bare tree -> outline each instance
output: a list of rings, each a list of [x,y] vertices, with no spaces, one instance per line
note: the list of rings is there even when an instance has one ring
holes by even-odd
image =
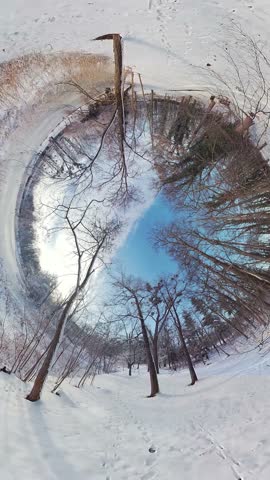
[[[139,329],[138,319],[134,319],[126,318],[121,317],[120,322],[123,328],[124,336],[122,344],[123,350],[123,356],[127,365],[128,369],[129,376],[132,376],[132,369],[136,362],[138,363],[141,356],[141,344],[140,340],[141,332],[140,327]]]
[[[193,364],[187,345],[187,343],[184,335],[183,328],[179,313],[179,307],[181,303],[182,297],[182,290],[179,286],[179,279],[178,275],[175,275],[170,278],[162,280],[163,296],[164,300],[168,306],[170,314],[172,318],[178,333],[181,343],[184,354],[185,359],[189,369],[191,380],[191,384],[189,385],[194,385],[198,380]]]
[[[153,352],[153,357],[155,364],[157,373],[159,373],[159,338],[167,320],[170,310],[170,308],[167,303],[162,300],[161,294],[163,285],[162,281],[155,284],[146,283],[146,287],[149,293],[148,301],[152,307],[150,315],[153,325],[153,329],[150,325],[148,328],[151,340]]]
[[[75,287],[67,299],[59,317],[56,330],[44,360],[37,375],[31,391],[26,398],[31,401],[35,401],[39,400],[43,386],[45,382],[57,351],[60,342],[63,335],[68,317],[75,303],[85,291],[94,272],[105,251],[109,249],[112,245],[112,241],[119,230],[119,225],[116,221],[103,224],[98,221],[93,221],[91,225],[86,225],[85,211],[77,220],[72,219],[72,212],[70,204],[65,210],[65,221],[72,236],[74,243],[77,261],[77,275]]]
[[[153,359],[147,326],[146,322],[151,312],[152,305],[149,305],[148,300],[148,292],[144,283],[131,277],[127,277],[123,274],[118,279],[114,281],[114,287],[116,288],[117,294],[115,298],[117,304],[122,306],[126,310],[124,314],[126,318],[137,319],[140,323],[148,365],[151,386],[150,397],[154,397],[159,391],[159,385],[155,363]]]

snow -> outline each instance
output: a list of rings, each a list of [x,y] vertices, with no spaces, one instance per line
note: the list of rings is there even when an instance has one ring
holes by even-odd
[[[268,0],[203,0],[128,0],[118,0],[114,2],[107,0],[56,0],[48,0],[44,3],[33,0],[11,0],[7,2],[2,1],[0,6],[1,34],[2,39],[0,57],[2,61],[37,50],[49,52],[64,50],[85,51],[97,53],[111,53],[111,42],[90,42],[94,37],[111,32],[120,32],[125,40],[125,52],[127,64],[134,66],[143,76],[145,84],[163,88],[190,88],[192,84],[202,86],[202,75],[191,66],[205,66],[207,62],[214,63],[214,55],[218,56],[216,62],[221,68],[220,52],[217,44],[227,37],[226,27],[231,21],[240,22],[245,30],[256,35],[260,34],[263,40],[268,40],[268,25],[267,18],[270,8]],[[228,33],[228,43],[231,40]]]
[[[20,194],[30,172],[28,166],[32,164],[36,154],[49,136],[69,113],[78,107],[83,103],[81,94],[75,91],[62,92],[58,90],[54,90],[51,85],[54,80],[59,82],[65,78],[66,71],[57,71],[57,58],[56,56],[53,72],[48,72],[47,76],[33,95],[33,86],[29,78],[24,88],[24,95],[18,98],[18,120],[14,127],[11,122],[10,130],[1,142],[0,165],[1,169],[0,190],[0,214],[3,228],[0,243],[0,256],[4,261],[5,268],[8,273],[10,282],[15,291],[18,283],[23,284],[18,266],[15,235],[16,209],[20,199]],[[93,76],[95,86],[102,85],[112,77],[107,65],[103,65],[102,80],[96,72],[98,62],[102,63],[98,57],[90,65],[88,73]],[[8,111],[10,104],[2,107],[2,112]],[[35,72],[37,76],[41,73],[37,65]],[[47,97],[43,93],[44,83],[46,89]],[[67,58],[71,64],[72,60],[67,54]],[[30,99],[27,104],[24,96]],[[37,102],[40,95],[42,102]],[[6,121],[4,117],[2,124]]]
[[[162,372],[160,379],[162,393],[154,399],[145,398],[149,390],[147,373],[134,371],[133,377],[129,378],[126,371],[98,377],[93,385],[80,390],[65,382],[61,397],[50,394],[48,386],[41,403],[33,404],[24,399],[30,387],[14,377],[0,373],[0,478],[6,480],[52,480],[62,478],[69,480],[173,480],[180,477],[184,480],[270,479],[269,407],[270,386],[269,353],[252,349],[247,353],[233,355],[227,359],[215,359],[210,365],[198,368],[199,383],[188,388],[188,372],[173,373]],[[47,54],[58,52],[85,52],[112,56],[112,42],[91,42],[94,37],[110,32],[120,32],[124,38],[125,64],[142,74],[145,87],[163,91],[171,89],[200,89],[211,93],[211,80],[203,68],[210,62],[221,76],[226,73],[226,65],[220,51],[220,44],[225,41],[232,51],[239,49],[228,27],[234,21],[265,44],[266,51],[269,44],[270,5],[268,0],[114,0],[47,0],[43,2],[35,0],[0,0],[1,41],[0,62],[6,62],[37,51]],[[15,242],[16,205],[25,177],[25,170],[42,144],[71,108],[79,108],[83,99],[76,93],[65,95],[50,90],[52,78],[36,75],[37,83],[26,82],[30,72],[23,76],[25,88],[19,95],[0,82],[1,129],[0,146],[0,218],[1,224],[0,255],[14,294],[22,289]],[[110,68],[105,65],[103,82],[111,80]],[[60,81],[65,74],[55,68],[56,78]],[[95,78],[94,87],[103,80]]]
[[[270,359],[269,346],[260,351],[255,346],[245,345],[237,350],[248,353],[234,353],[227,359],[214,357],[209,365],[197,367],[199,382],[193,387],[187,386],[189,379],[187,371],[173,373],[163,370],[160,376],[161,394],[152,399],[147,398],[149,387],[148,373],[143,369],[133,371],[133,376],[129,378],[127,370],[97,377],[93,385],[86,385],[82,391],[68,383],[64,384],[60,397],[50,393],[48,385],[41,402],[33,404],[24,399],[29,387],[12,376],[0,373],[1,430],[0,435],[0,474],[5,480],[37,478],[41,480],[65,479],[96,480],[173,480],[177,478],[188,480],[240,479],[249,480],[268,480],[270,473],[269,409],[267,405],[270,393]]]
[[[212,0],[128,0],[118,0],[114,2],[110,0],[48,0],[44,3],[33,0],[11,0],[7,2],[2,0],[0,4],[1,38],[0,62],[14,61],[20,56],[41,52],[47,56],[53,53],[58,55],[84,52],[112,56],[112,46],[110,41],[96,42],[91,40],[97,36],[110,32],[120,32],[124,40],[124,64],[141,73],[145,90],[198,89],[209,95],[213,79],[205,71],[206,64],[210,63],[222,77],[227,73],[227,66],[220,47],[225,41],[231,52],[237,52],[239,47],[229,28],[233,21],[240,24],[244,30],[263,42],[267,50],[269,29],[268,22],[270,7],[268,0],[228,0],[224,1]],[[26,72],[21,69],[17,80],[20,87],[19,92],[9,91],[10,85],[6,85],[4,74],[0,79],[0,106],[3,130],[10,122],[10,131],[1,137],[0,174],[0,201],[1,223],[0,258],[4,260],[6,270],[15,291],[21,276],[17,264],[14,230],[16,203],[26,166],[32,161],[33,156],[71,107],[77,108],[83,101],[75,91],[65,97],[50,91],[52,79],[51,71],[42,77],[42,72],[31,68],[31,62]],[[56,63],[53,68],[57,72],[55,80],[59,82],[66,72],[59,72]],[[97,79],[89,78],[93,88],[97,86]],[[106,80],[109,81],[108,67],[104,67]],[[9,110],[9,122],[4,116]],[[59,61],[60,70],[65,68]],[[10,112],[10,108],[15,106],[15,111]]]

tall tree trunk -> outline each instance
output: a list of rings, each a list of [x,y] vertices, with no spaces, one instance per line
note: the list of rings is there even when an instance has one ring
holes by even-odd
[[[76,293],[74,293],[67,302],[65,307],[60,317],[56,331],[49,347],[49,349],[42,365],[37,375],[33,386],[31,392],[27,395],[26,399],[30,401],[34,402],[40,399],[41,393],[45,382],[47,377],[55,354],[60,340],[65,327],[66,322],[68,315],[76,297]]]
[[[118,115],[121,141],[123,142],[124,138],[124,111],[123,107],[122,88],[122,60],[123,62],[122,55],[122,37],[118,34],[113,34],[113,46],[115,65],[115,76],[114,81],[116,102],[118,111]]]
[[[151,390],[149,397],[154,397],[158,392],[159,394],[159,386],[157,374],[156,369],[151,350],[148,335],[140,305],[138,300],[136,296],[135,299],[136,304],[137,308],[138,314],[140,320],[142,332],[147,358],[150,378]]]
[[[128,362],[128,366],[129,376],[132,376],[132,365],[134,365],[130,362]]]
[[[174,319],[179,335],[179,336],[187,363],[189,370],[191,378],[191,384],[189,385],[194,385],[198,379],[188,350],[185,339],[183,334],[182,327],[176,308],[175,308],[173,304]]]
[[[159,374],[159,364],[158,347],[158,341],[155,337],[153,340],[153,357],[156,369],[157,374]]]

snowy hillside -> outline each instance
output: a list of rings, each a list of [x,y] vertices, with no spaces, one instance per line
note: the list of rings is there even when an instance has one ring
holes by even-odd
[[[205,2],[181,0],[141,0],[132,2],[103,0],[89,2],[85,0],[47,1],[45,6],[41,2],[13,0],[0,4],[0,18],[2,19],[0,61],[4,62],[1,74],[1,116],[3,120],[1,142],[1,191],[0,199],[1,211],[6,213],[3,223],[3,238],[0,245],[0,255],[6,265],[6,269],[14,286],[20,276],[17,266],[14,232],[14,217],[19,189],[24,178],[24,169],[32,162],[35,155],[63,118],[84,102],[81,95],[73,90],[67,93],[52,90],[52,83],[63,82],[70,71],[77,71],[80,61],[75,55],[95,54],[94,63],[98,63],[99,73],[90,62],[90,70],[85,70],[85,76],[80,72],[80,83],[91,92],[108,85],[112,80],[112,68],[103,55],[113,56],[110,42],[92,42],[93,37],[109,32],[120,32],[124,42],[124,64],[142,75],[146,91],[153,88],[157,91],[177,90],[183,92],[191,90],[207,96],[212,93],[213,78],[206,72],[213,69],[223,78],[228,78],[228,62],[224,58],[224,47],[241,56],[241,46],[230,30],[233,21],[268,47],[268,25],[265,20],[270,8],[266,1],[231,1],[221,2],[209,0]],[[27,56],[40,52],[45,57],[38,61]],[[238,96],[239,84],[231,85]],[[7,81],[12,71],[12,82]],[[44,76],[44,62],[47,70]],[[10,67],[5,62],[11,62]],[[56,55],[50,59],[51,54]]]
[[[39,404],[34,405],[24,399],[28,388],[17,379],[0,373],[1,423],[1,477],[7,480],[37,478],[41,480],[51,480],[59,478],[89,480],[173,480],[180,477],[186,480],[211,480],[217,479],[268,480],[270,471],[269,416],[267,402],[270,394],[269,369],[270,363],[269,346],[260,351],[252,345],[241,345],[242,354],[235,353],[226,360],[217,358],[197,370],[200,380],[195,387],[188,387],[188,373],[184,371],[174,373],[162,371],[160,380],[162,393],[154,399],[145,398],[148,388],[147,374],[143,368],[134,371],[132,377],[128,377],[127,371],[97,377],[93,386],[87,385],[83,391],[65,383],[60,397],[47,393]]]
[[[270,90],[270,0],[0,0],[0,406],[0,480],[270,480],[269,398],[270,394],[269,290],[270,168],[269,160]]]
[[[204,67],[209,62],[221,71],[224,67],[218,44],[225,41],[234,42],[227,29],[231,21],[240,22],[244,30],[261,37],[263,41],[268,41],[268,25],[269,5],[267,0],[228,0],[224,2],[216,0],[206,0],[202,2],[198,0],[143,0],[131,1],[118,0],[114,2],[107,0],[79,0],[75,2],[71,0],[48,0],[45,4],[31,0],[12,0],[8,2],[1,2],[0,15],[2,20],[0,61],[5,61],[34,51],[57,52],[62,50],[85,51],[92,53],[111,54],[110,45],[98,45],[91,41],[96,36],[120,31],[125,40],[125,55],[128,65],[132,66],[143,75],[145,84],[164,89],[177,88],[203,88],[203,77],[196,67]]]
[[[124,41],[124,64],[141,73],[146,91],[153,88],[157,91],[184,90],[198,90],[197,94],[211,94],[213,81],[206,68],[214,69],[223,79],[228,75],[228,65],[224,57],[224,46],[242,57],[241,46],[230,30],[233,21],[268,47],[268,24],[266,20],[270,8],[266,0],[248,1],[242,0],[237,2],[230,0],[223,2],[209,0],[202,2],[195,0],[158,0],[118,1],[102,0],[89,2],[85,0],[47,1],[45,6],[42,2],[13,0],[0,4],[0,17],[2,21],[0,61],[5,62],[15,62],[10,64],[15,76],[10,84],[5,63],[1,71],[1,116],[3,120],[1,142],[1,211],[6,211],[3,223],[3,238],[0,245],[0,255],[7,265],[6,269],[14,284],[18,276],[14,232],[13,227],[17,196],[22,182],[24,169],[33,159],[33,155],[68,113],[83,103],[82,97],[75,91],[60,94],[51,90],[52,82],[62,82],[66,77],[67,72],[79,67],[74,55],[86,53],[96,54],[100,70],[99,74],[90,66],[90,78],[80,77],[81,83],[90,90],[110,84],[110,67],[101,55],[113,56],[110,42],[92,42],[93,37],[110,32],[120,32]],[[49,66],[45,76],[43,62],[33,61],[26,56],[41,52]],[[50,54],[56,55],[52,61],[45,58]],[[14,91],[14,85],[18,82],[19,90]],[[234,84],[231,89],[239,89],[239,84]],[[36,81],[31,80],[33,71]],[[10,200],[6,204],[7,194]],[[66,56],[63,60],[62,50]],[[25,56],[26,60],[17,58]]]

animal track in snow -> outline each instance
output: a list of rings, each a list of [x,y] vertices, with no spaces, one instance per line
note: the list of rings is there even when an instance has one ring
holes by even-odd
[[[182,2],[179,0],[152,0],[151,3],[149,1],[149,6],[151,11],[155,11],[156,19],[159,25],[159,30],[161,38],[161,42],[167,52],[168,57],[170,57],[173,51],[173,48],[168,38],[169,25],[170,21],[172,21],[176,14],[180,6],[182,6]]]
[[[204,429],[202,425],[199,425],[201,430],[205,436],[205,437],[211,444],[215,449],[218,455],[224,460],[228,463],[236,479],[237,480],[244,480],[244,478],[242,474],[238,471],[238,467],[242,466],[241,465],[239,461],[235,459],[234,458],[228,450],[221,444],[220,444],[210,431]]]

